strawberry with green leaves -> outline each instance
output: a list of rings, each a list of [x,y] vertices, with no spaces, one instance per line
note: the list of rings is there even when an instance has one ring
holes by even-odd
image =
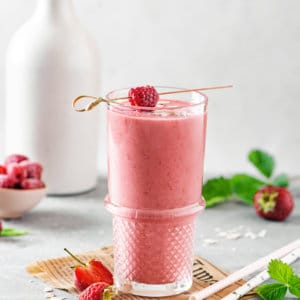
[[[260,172],[261,177],[255,177],[244,173],[236,174],[231,177],[223,177],[223,176],[211,179],[204,184],[202,193],[206,201],[206,206],[211,207],[227,201],[231,199],[238,199],[249,205],[255,205],[255,208],[259,215],[268,219],[279,220],[283,220],[290,214],[293,209],[293,200],[290,192],[286,189],[289,184],[289,179],[287,175],[283,173],[273,177],[275,166],[275,160],[273,156],[264,151],[257,149],[255,149],[249,152],[248,158],[249,162]],[[266,194],[265,189],[267,189],[269,194],[275,195],[279,189],[278,197],[269,200],[274,207],[266,213],[263,212],[269,209],[261,202],[265,201],[257,198],[261,198],[263,193]]]

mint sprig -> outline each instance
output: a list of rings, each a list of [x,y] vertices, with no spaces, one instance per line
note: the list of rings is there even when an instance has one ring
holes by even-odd
[[[11,228],[3,228],[1,232],[0,230],[0,237],[8,237],[19,236],[24,235],[28,233],[29,232],[24,230],[20,231],[22,230],[18,230]]]
[[[280,260],[271,260],[271,261],[268,266],[268,272],[273,279],[281,283],[285,284],[289,283],[290,280],[294,274],[294,272],[290,265],[289,265],[285,263]]]
[[[261,286],[260,287],[256,289],[257,294],[264,300],[272,300],[277,299],[275,300],[280,300],[284,299],[287,291],[287,286],[283,284],[279,283],[275,283],[271,284],[268,284]]]
[[[289,291],[294,295],[300,298],[300,277],[299,277],[295,275],[294,275],[290,278],[289,285],[290,283]]]
[[[291,267],[287,264],[278,259],[275,259],[270,262],[268,266],[268,272],[271,278],[277,281],[277,283],[266,284],[259,286],[256,290],[257,294],[264,300],[275,300],[273,299],[279,300],[284,299],[287,292],[288,291],[295,296],[300,297],[300,277],[296,275]]]
[[[261,179],[247,174],[236,174],[231,177],[225,177],[223,176],[210,179],[204,184],[202,193],[206,201],[206,207],[212,207],[218,204],[225,202],[230,199],[237,198],[249,205],[253,204],[254,193],[262,187],[271,185],[285,187],[289,186],[289,179],[286,174],[282,173],[272,178],[272,175],[276,166],[274,157],[265,151],[257,149],[255,149],[249,152],[248,157],[249,162],[259,171]]]

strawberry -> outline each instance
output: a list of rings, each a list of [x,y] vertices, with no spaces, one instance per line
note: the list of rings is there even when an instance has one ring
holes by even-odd
[[[147,86],[138,87],[134,88],[131,88],[128,93],[129,100],[132,105],[139,106],[151,107],[155,107],[159,99],[159,96],[155,88],[152,86],[147,85]]]
[[[2,222],[0,219],[0,234],[1,232],[3,227]]]
[[[254,206],[257,214],[261,217],[272,220],[281,221],[285,220],[289,216],[293,209],[294,205],[293,198],[291,194],[286,188],[274,186],[268,186],[261,189],[255,193],[254,198]]]
[[[109,300],[116,295],[116,294],[111,286],[110,286],[105,282],[98,282],[91,285],[82,292],[79,297],[79,300]]]
[[[6,174],[6,167],[2,165],[0,165],[0,174]]]
[[[109,285],[113,285],[113,276],[111,272],[99,261],[94,259],[90,261],[87,264],[83,262],[77,257],[71,253],[67,248],[63,249],[73,258],[81,265],[74,267],[74,278],[75,276],[74,283],[75,287],[80,291],[82,291],[92,284],[98,282],[104,282]]]
[[[20,154],[11,154],[13,155],[9,155],[5,160],[5,164],[6,166],[12,163],[20,163],[22,161],[27,160],[29,159],[25,156]]]
[[[83,266],[79,266],[75,267],[74,271],[75,277],[75,285],[77,289],[81,291],[83,290],[92,284],[98,282],[106,282],[109,284],[113,284],[113,277],[111,272],[99,261],[95,260],[91,260],[89,263]]]

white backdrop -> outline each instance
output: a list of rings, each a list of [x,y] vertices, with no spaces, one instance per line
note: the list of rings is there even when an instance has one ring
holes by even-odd
[[[187,87],[197,87],[231,83],[235,85],[235,89],[210,92],[209,116],[206,158],[206,169],[208,173],[225,173],[243,170],[251,170],[245,160],[247,151],[253,147],[261,147],[274,153],[278,159],[279,171],[283,170],[293,174],[300,173],[300,29],[300,0],[124,0],[74,0],[77,14],[97,40],[102,53],[102,89],[103,93],[115,88],[144,84],[154,84]],[[3,136],[4,100],[5,96],[4,85],[5,52],[10,37],[23,22],[32,14],[35,4],[35,0],[1,0],[0,16],[0,159],[3,155],[4,140]],[[98,167],[103,171],[105,161],[103,157]],[[103,136],[101,137],[102,158],[104,151]],[[105,125],[103,119],[101,126],[104,132]]]

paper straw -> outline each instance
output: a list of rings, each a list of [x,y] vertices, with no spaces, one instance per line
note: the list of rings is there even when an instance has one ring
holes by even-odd
[[[196,292],[190,295],[189,300],[202,300],[214,294],[246,276],[250,275],[264,267],[268,264],[271,259],[281,258],[281,257],[298,248],[300,248],[300,239],[299,239],[283,247],[260,259],[231,274],[225,278],[206,288],[198,292]]]
[[[246,283],[222,299],[223,300],[237,300],[239,299],[250,291],[254,288],[261,284],[265,281],[269,279],[270,277],[268,270],[263,270],[265,271],[261,272],[251,279]],[[280,259],[285,263],[290,264],[291,264],[300,258],[300,248],[298,248],[295,250]]]

